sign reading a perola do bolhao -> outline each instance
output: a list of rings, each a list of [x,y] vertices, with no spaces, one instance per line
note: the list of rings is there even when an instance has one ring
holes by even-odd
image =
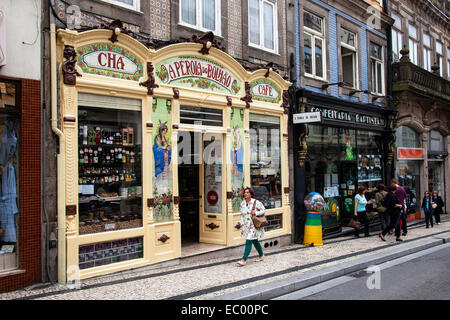
[[[204,58],[192,56],[179,56],[157,63],[155,69],[155,73],[162,83],[186,87],[236,95],[241,89],[239,80],[230,72],[222,66],[215,62]]]
[[[280,89],[271,81],[267,79],[258,79],[250,83],[252,96],[253,99],[272,103],[276,103],[280,102],[281,98]]]
[[[103,43],[96,43],[77,48],[77,63],[85,73],[89,73],[122,79],[138,81],[143,75],[143,61],[127,50],[113,44]]]

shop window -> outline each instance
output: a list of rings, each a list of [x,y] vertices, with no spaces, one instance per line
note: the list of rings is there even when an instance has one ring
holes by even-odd
[[[382,51],[382,46],[378,45],[374,43],[370,42],[370,60],[371,82],[371,92],[377,94],[382,95],[384,91],[384,65]]]
[[[408,27],[409,43],[409,57],[411,62],[417,65],[418,65],[418,39],[417,28],[409,23]]]
[[[383,179],[382,137],[381,134],[375,133],[375,132],[359,130],[357,137],[358,159],[357,158],[358,180],[358,184],[366,187],[370,191],[375,191],[379,183],[382,183]]]
[[[83,234],[104,232],[122,229],[142,227],[142,160],[141,121],[140,100],[132,100],[92,95],[80,95],[78,112],[79,134],[78,142],[79,151],[79,233]],[[117,101],[116,105],[109,104],[108,100]],[[128,100],[130,105],[125,105]]]
[[[420,209],[422,196],[420,192],[420,173],[419,169],[420,161],[414,160],[402,160],[397,162],[397,177],[400,185],[404,187],[407,194],[407,200],[406,198],[408,213],[412,213],[417,211]]]
[[[280,118],[278,117],[255,114],[250,114],[250,154],[251,160],[250,165],[251,171],[250,175],[251,181],[251,185],[255,192],[255,198],[261,201],[266,209],[281,208],[282,204],[281,175],[280,135]]]
[[[423,49],[424,69],[425,69],[431,72],[432,61],[431,60],[432,49],[431,48],[431,40],[429,35],[425,34],[423,34],[423,45],[424,45]]]
[[[103,0],[101,1],[113,4],[129,9],[137,11],[140,11],[140,0]]]
[[[277,53],[277,43],[278,39],[277,26],[277,14],[276,1],[275,3],[265,0],[248,0],[248,8],[249,44],[258,48],[274,52]]]
[[[213,31],[215,35],[220,35],[220,25],[221,9],[219,0],[180,0],[180,24],[186,25],[194,28],[201,31]]]
[[[324,74],[326,64],[323,28],[323,20],[320,18],[308,12],[304,12],[303,23],[304,21],[304,61],[305,75],[308,76],[320,79],[325,79],[325,72]]]
[[[19,188],[19,147],[18,143],[20,134],[18,91],[19,86],[16,82],[0,81],[0,132],[1,136],[0,145],[0,177],[1,181],[0,196],[0,272],[17,268],[19,255],[19,210],[18,206]]]
[[[340,39],[341,49],[341,55],[342,77],[343,81],[348,86],[352,88],[357,88],[358,79],[357,72],[357,62],[356,39],[356,35],[353,33],[344,29],[341,29]]]
[[[191,124],[207,126],[223,126],[223,114],[222,109],[218,109],[180,105],[180,123],[185,124]]]
[[[143,257],[143,237],[132,238],[85,245],[79,246],[79,268],[82,269],[90,268],[129,260],[141,258]]]
[[[429,150],[432,152],[443,152],[445,151],[444,142],[443,136],[439,132],[435,130],[431,130],[429,134]]]
[[[397,147],[414,148],[420,148],[421,146],[419,136],[419,134],[411,128],[407,126],[400,126],[396,131],[396,143]]]
[[[264,228],[266,232],[279,229],[282,229],[282,219],[283,215],[281,214],[275,214],[273,215],[268,215],[267,218],[269,225]]]

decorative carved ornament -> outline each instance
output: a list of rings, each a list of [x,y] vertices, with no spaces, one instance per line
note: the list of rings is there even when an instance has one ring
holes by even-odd
[[[211,31],[210,31],[199,37],[197,35],[193,35],[191,39],[192,42],[203,44],[203,48],[198,52],[202,54],[202,55],[209,54],[209,51],[211,47],[215,47],[220,50],[225,51],[225,48],[220,41],[216,40],[213,32]]]
[[[113,43],[118,42],[117,36],[121,33],[123,33],[128,35],[132,37],[135,37],[133,33],[130,32],[124,28],[122,22],[118,19],[117,19],[108,24],[109,25],[102,24],[102,28],[112,30],[112,34],[110,38],[108,39]]]
[[[206,224],[206,227],[211,228],[209,229],[214,230],[215,228],[219,228],[220,227],[212,222],[210,224]]]
[[[152,90],[159,87],[160,86],[155,83],[155,77],[153,72],[154,70],[153,64],[151,62],[147,62],[147,71],[148,79],[145,81],[138,84],[141,86],[147,87],[147,94],[149,95],[153,95],[154,91]]]
[[[63,83],[67,85],[76,85],[76,78],[77,76],[81,76],[76,69],[75,64],[76,66],[76,60],[77,54],[73,46],[67,45],[65,45],[63,55],[66,60],[62,64],[63,79]]]
[[[171,238],[165,234],[163,234],[159,239],[158,237],[158,241],[162,241],[160,242],[164,243]]]
[[[174,87],[173,90],[174,95],[173,96],[174,99],[179,99],[179,89]]]
[[[246,95],[243,97],[239,99],[243,101],[246,103],[246,108],[250,108],[250,102],[254,102],[252,100],[251,88],[250,83],[246,81],[245,84],[245,91]]]
[[[232,105],[232,98],[228,96],[226,96],[227,104],[228,107],[231,107]]]
[[[289,114],[289,106],[288,91],[286,90],[284,90],[282,96],[282,102],[281,106],[284,110],[284,114]]]

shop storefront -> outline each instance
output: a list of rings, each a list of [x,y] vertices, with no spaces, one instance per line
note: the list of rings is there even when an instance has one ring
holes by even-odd
[[[270,225],[267,229],[267,237],[289,236],[291,232],[287,154],[287,89],[290,84],[268,68],[249,73],[231,57],[208,42],[172,44],[156,51],[121,33],[108,30],[94,30],[81,33],[59,30],[57,52],[60,69],[60,114],[65,143],[64,149],[65,165],[59,180],[64,181],[65,189],[58,188],[58,197],[64,204],[66,257],[59,267],[67,280],[90,277],[138,267],[182,256],[184,245],[193,242],[214,244],[226,247],[243,243],[240,233],[240,206],[244,186],[252,186],[255,190],[255,197],[265,204]],[[111,42],[113,32],[118,40]]]
[[[392,163],[392,155],[388,156],[388,142],[392,136],[388,127],[388,120],[386,111],[379,107],[353,103],[331,98],[326,98],[305,90],[300,97],[299,112],[321,112],[321,122],[315,122],[307,124],[294,124],[295,136],[299,136],[300,148],[295,152],[296,162],[295,189],[304,190],[304,194],[311,192],[317,192],[324,196],[326,203],[322,213],[322,224],[324,234],[339,232],[354,214],[354,198],[359,186],[368,188],[367,199],[374,198],[375,191],[380,183],[385,184],[390,174]],[[376,210],[369,207],[369,221],[378,222]]]

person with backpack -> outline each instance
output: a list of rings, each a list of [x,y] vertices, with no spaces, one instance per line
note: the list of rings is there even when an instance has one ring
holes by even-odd
[[[389,223],[389,217],[386,213],[386,208],[383,203],[385,203],[385,196],[387,195],[386,186],[383,184],[379,184],[375,196],[375,201],[374,206],[378,213],[380,221],[381,226],[381,230],[385,229]]]
[[[422,201],[422,208],[425,214],[426,228],[429,228],[430,223],[432,228],[433,228],[432,208],[432,198],[429,192],[430,191],[425,191],[423,200]]]
[[[395,183],[391,183],[388,193],[384,199],[384,203],[386,208],[386,213],[390,216],[390,221],[389,225],[385,228],[379,236],[381,240],[386,241],[385,236],[389,231],[395,228],[396,241],[404,241],[400,237],[400,228],[396,227],[398,225],[402,208],[403,206],[397,197],[395,193],[397,189],[397,185]]]
[[[438,225],[440,225],[440,216],[443,212],[442,207],[443,209],[444,203],[441,197],[439,196],[437,191],[433,191],[432,196],[432,210],[435,220]]]

